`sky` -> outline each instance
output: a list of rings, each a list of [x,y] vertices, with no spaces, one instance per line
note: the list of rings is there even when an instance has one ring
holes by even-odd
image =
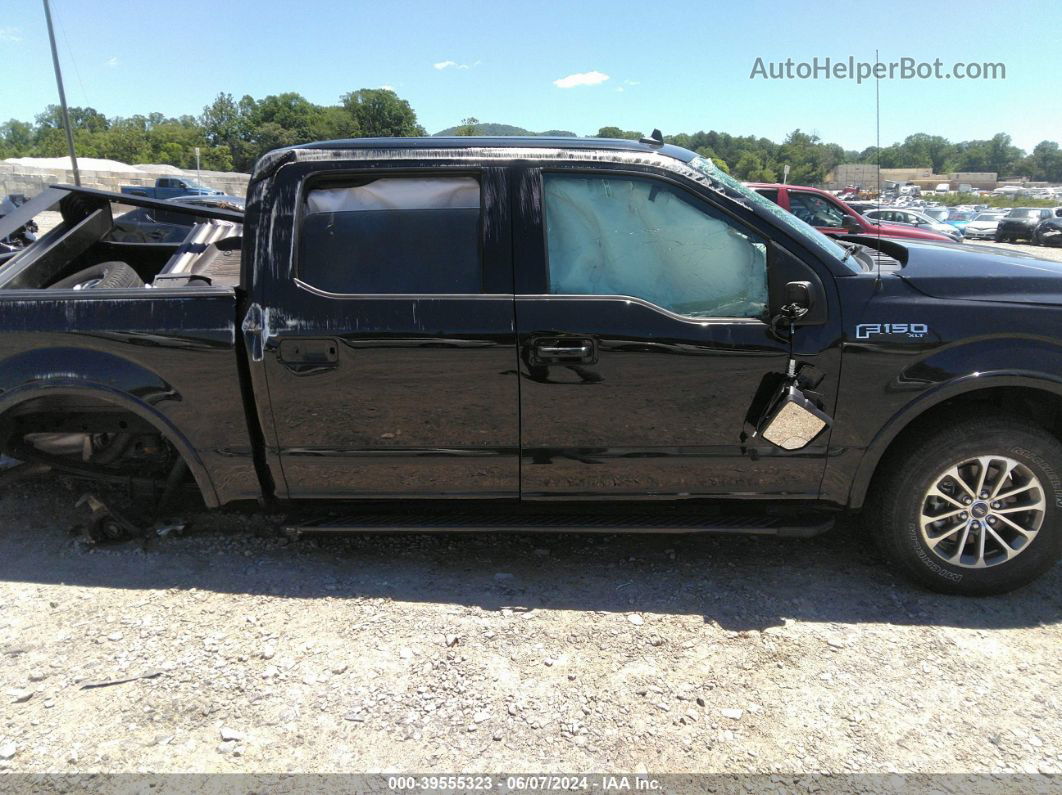
[[[51,0],[69,105],[92,106],[109,117],[156,111],[172,116],[198,113],[220,92],[257,97],[295,90],[317,104],[334,104],[346,91],[387,86],[409,101],[430,133],[472,117],[538,130],[567,129],[586,136],[607,125],[670,134],[710,130],[780,139],[796,127],[853,150],[875,144],[875,81],[749,78],[757,61],[866,61],[890,61],[941,62],[945,73],[956,63],[1004,63],[1006,79],[881,80],[881,141],[884,146],[920,131],[956,141],[986,138],[1002,130],[1026,151],[1043,139],[1062,141],[1062,102],[1058,77],[1062,63],[1062,0],[966,0],[961,3],[758,0],[685,2],[452,0],[331,0]],[[0,0],[0,56],[8,69],[0,87],[0,118],[30,120],[57,97],[41,0]]]

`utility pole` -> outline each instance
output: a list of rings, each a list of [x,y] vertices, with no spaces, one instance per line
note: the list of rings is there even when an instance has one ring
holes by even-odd
[[[43,0],[54,68],[58,89],[61,109],[69,153],[72,165],[74,184],[80,186],[81,183],[65,94],[58,55],[49,3],[49,0]]]

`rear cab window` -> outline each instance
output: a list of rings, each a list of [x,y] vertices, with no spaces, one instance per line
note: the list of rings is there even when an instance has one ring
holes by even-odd
[[[483,292],[481,237],[482,200],[479,180],[473,176],[435,176],[364,177],[311,184],[304,197],[300,228],[296,276],[302,282],[321,291],[338,294],[467,294]]]

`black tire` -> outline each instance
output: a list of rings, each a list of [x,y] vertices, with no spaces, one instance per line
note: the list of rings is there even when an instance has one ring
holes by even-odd
[[[925,434],[888,455],[877,475],[868,508],[871,530],[884,556],[905,576],[933,590],[946,593],[975,596],[1001,594],[1030,583],[1056,564],[1062,548],[1062,444],[1044,428],[1018,417],[972,414],[946,427]],[[919,521],[928,490],[948,468],[979,456],[1003,456],[1026,467],[1042,484],[1043,515],[1039,530],[1014,557],[984,568],[970,568],[951,564],[935,554],[923,538]]]
[[[994,242],[998,243],[1005,242],[1004,238],[1001,234],[997,233],[995,234],[994,235]]]
[[[140,288],[144,287],[144,283],[133,269],[125,263],[117,261],[110,261],[91,266],[50,285],[48,289],[69,289],[76,288],[80,285],[82,289],[101,289]]]

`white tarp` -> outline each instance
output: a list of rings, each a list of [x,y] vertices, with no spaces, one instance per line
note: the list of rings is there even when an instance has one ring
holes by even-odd
[[[641,298],[677,313],[703,317],[755,317],[763,314],[767,300],[766,245],[747,236],[735,227],[696,208],[676,195],[669,186],[635,178],[548,174],[546,178],[545,193],[551,293],[564,294],[625,295]]]
[[[307,210],[312,213],[346,212],[376,210],[478,209],[480,205],[480,193],[478,180],[470,177],[451,178],[381,178],[362,186],[342,188],[310,190],[307,199]]]

